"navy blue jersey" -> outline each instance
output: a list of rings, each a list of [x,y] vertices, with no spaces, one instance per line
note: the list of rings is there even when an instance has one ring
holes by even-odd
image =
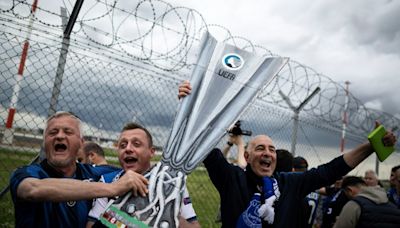
[[[323,206],[323,219],[321,227],[324,228],[331,228],[335,224],[336,218],[340,213],[345,204],[349,201],[343,190],[340,189],[335,193],[331,196],[329,196],[324,200],[326,201]]]
[[[316,192],[311,192],[311,193],[307,195],[305,199],[307,207],[307,218],[306,216],[307,222],[307,227],[312,227],[314,223],[315,217],[316,217],[319,200],[319,194]]]
[[[318,205],[319,201],[319,194],[315,192],[310,192],[304,199],[301,203],[301,209],[299,209],[298,214],[298,221],[300,221],[296,225],[297,228],[309,228],[313,227],[314,222],[317,212]]]
[[[396,188],[390,188],[388,192],[387,193],[389,201],[391,201],[393,203],[400,209],[400,195],[397,194]]]
[[[47,201],[43,202],[34,202],[24,201],[16,196],[18,186],[24,179],[29,177],[41,179],[50,178],[65,178],[62,174],[53,168],[44,160],[39,164],[35,164],[19,168],[11,175],[10,183],[11,193],[15,209],[15,222],[16,227],[85,227],[86,225],[88,213],[92,205],[92,200],[87,200],[63,202],[51,202]],[[90,165],[77,163],[77,167],[73,179],[88,181],[98,181],[101,175],[116,170],[116,168],[111,166],[98,166],[94,167]]]

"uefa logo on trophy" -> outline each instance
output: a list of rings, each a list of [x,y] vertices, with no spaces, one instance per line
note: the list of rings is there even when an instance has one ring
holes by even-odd
[[[287,58],[259,56],[223,42],[219,42],[207,32],[202,36],[197,63],[194,66],[191,78],[192,94],[182,99],[166,144],[163,150],[162,158],[145,176],[149,181],[147,197],[137,197],[133,195],[132,191],[108,204],[106,211],[102,217],[102,223],[113,227],[117,224],[124,224],[128,227],[179,227],[180,210],[186,189],[186,177],[201,163],[224,136],[231,125],[238,119],[240,115],[259,93],[262,87],[272,81],[287,61]],[[246,57],[246,66],[244,67],[245,62],[242,56]],[[231,80],[221,80],[221,77]]]
[[[233,53],[229,53],[224,56],[222,60],[222,63],[227,69],[232,70],[237,70],[241,69],[244,64],[244,60],[243,59],[240,55]]]

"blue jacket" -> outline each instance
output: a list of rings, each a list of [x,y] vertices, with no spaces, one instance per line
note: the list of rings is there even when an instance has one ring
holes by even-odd
[[[92,205],[92,201],[88,200],[63,202],[51,202],[47,201],[43,202],[33,202],[21,200],[16,194],[18,186],[25,178],[31,177],[40,179],[51,178],[65,178],[64,176],[49,165],[48,164],[46,159],[39,164],[35,164],[18,168],[12,175],[10,181],[11,193],[15,209],[15,226],[18,227],[73,227],[85,227],[86,225],[88,213]],[[110,166],[98,166],[94,167],[90,165],[77,163],[77,168],[73,179],[91,181],[98,181],[101,175],[116,170],[117,168]]]

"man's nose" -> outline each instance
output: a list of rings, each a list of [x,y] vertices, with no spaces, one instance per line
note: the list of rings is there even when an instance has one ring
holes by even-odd
[[[126,153],[133,153],[134,152],[134,148],[133,144],[129,142],[126,147],[125,150]]]
[[[64,139],[66,135],[64,131],[61,130],[60,132],[59,130],[56,136],[56,139]]]
[[[267,149],[264,150],[262,154],[264,156],[271,156],[272,155],[272,151],[267,148]]]

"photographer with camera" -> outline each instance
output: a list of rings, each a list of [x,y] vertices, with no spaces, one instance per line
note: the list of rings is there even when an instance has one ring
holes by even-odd
[[[239,119],[229,131],[227,143],[225,145],[222,150],[224,157],[231,163],[237,164],[240,167],[244,169],[246,167],[247,163],[244,157],[245,145],[242,135],[244,135],[251,136],[252,132],[247,130],[242,130],[241,127],[241,123]],[[237,145],[237,157],[234,159],[230,160],[228,154],[233,145]]]

